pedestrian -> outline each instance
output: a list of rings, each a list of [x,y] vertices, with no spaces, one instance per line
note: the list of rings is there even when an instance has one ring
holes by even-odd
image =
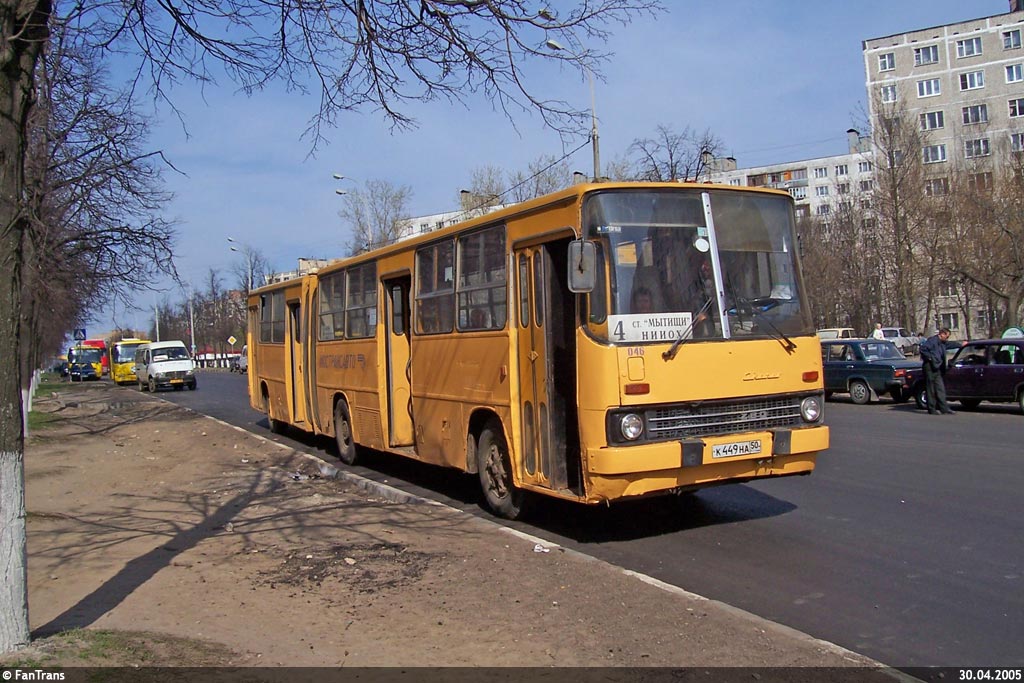
[[[884,340],[885,338],[884,334],[882,330],[882,326],[881,323],[876,323],[875,328],[872,334],[872,338],[876,340]]]
[[[949,337],[950,330],[944,327],[939,329],[937,334],[928,338],[920,348],[920,352],[923,362],[923,371],[925,376],[927,405],[929,414],[954,414],[947,402],[943,376],[947,368],[945,349],[945,343]]]

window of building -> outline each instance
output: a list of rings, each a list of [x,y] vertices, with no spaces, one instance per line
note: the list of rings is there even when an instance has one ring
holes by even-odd
[[[865,229],[873,229],[876,225],[876,219],[872,217],[866,217],[861,220],[861,226]]]
[[[819,167],[814,169],[814,178],[826,178],[828,174],[826,167]]]
[[[962,108],[962,120],[965,125],[984,123],[988,122],[987,104],[979,104],[965,107]]]
[[[894,53],[885,53],[880,55],[879,56],[879,71],[889,71],[895,69],[895,60]]]
[[[968,175],[968,185],[971,190],[982,192],[986,192],[991,191],[993,184],[993,176],[991,172],[981,172]]]
[[[454,241],[450,239],[418,249],[416,255],[416,332],[420,334],[432,334],[452,332],[454,319]]]
[[[1024,98],[1017,99],[1009,100],[1009,117],[1017,117],[1024,116]]]
[[[956,284],[953,280],[947,279],[943,279],[938,284],[938,295],[949,297],[956,296],[957,292]]]
[[[861,191],[871,191],[873,188],[873,180],[860,180],[859,186]]]
[[[810,214],[809,206],[805,205],[800,205],[793,208],[796,219],[804,218],[808,217]]]
[[[871,161],[861,161],[858,165],[858,169],[860,173],[864,173],[871,172],[873,168],[873,165]]]
[[[505,328],[507,314],[506,291],[505,226],[497,226],[461,237],[458,242],[458,329],[463,330],[496,330]]]
[[[344,271],[321,277],[318,292],[319,340],[326,341],[344,338],[344,316],[345,310],[344,287]]]
[[[1005,68],[1005,79],[1007,83],[1021,82],[1024,78],[1024,64],[1020,63],[1008,65]]]
[[[830,206],[827,204],[823,204],[816,207],[816,214],[820,216],[824,216],[829,215],[830,211]]]
[[[980,70],[960,74],[960,90],[963,91],[984,88],[984,71]]]
[[[841,183],[837,185],[837,194],[848,194],[850,191],[850,183]]]
[[[738,186],[741,185],[741,179],[737,178],[733,178],[735,179],[730,180],[729,184],[734,186]]]
[[[949,190],[949,180],[945,177],[933,178],[926,180],[925,187],[926,196],[942,196],[948,194]]]
[[[806,199],[807,195],[807,187],[792,187],[788,189],[790,193],[793,198],[799,200]]]
[[[861,209],[868,210],[871,208],[871,202],[870,198],[865,197],[860,200],[860,205]]]
[[[930,64],[938,63],[939,58],[938,47],[937,45],[931,45],[914,49],[914,62],[915,66],[920,66]]]
[[[943,313],[937,316],[936,325],[939,328],[946,328],[952,330],[959,329],[959,314],[955,312]]]
[[[829,186],[819,186],[815,188],[816,196],[821,197],[825,197],[829,195]]]
[[[835,176],[844,176],[848,175],[848,164],[840,164],[835,167]]]
[[[974,56],[982,54],[982,42],[980,37],[974,37],[956,41],[957,58],[962,58]]]
[[[265,343],[283,343],[285,335],[285,309],[284,290],[260,295],[260,342]]]
[[[1010,137],[1011,141],[1011,150],[1014,152],[1020,152],[1024,151],[1024,133],[1012,133]]]
[[[944,128],[944,111],[938,111],[928,112],[920,114],[920,124],[921,130],[932,130]]]
[[[946,148],[944,144],[925,146],[923,149],[923,163],[936,163],[946,161]]]
[[[940,81],[937,77],[933,79],[928,79],[917,82],[917,89],[918,97],[921,98],[941,95],[941,86]]]
[[[990,154],[990,147],[989,140],[986,138],[967,140],[964,143],[966,158],[973,158],[987,156]]]
[[[1015,30],[1004,31],[1002,34],[1004,49],[1021,49],[1021,33],[1020,29],[1013,29]]]
[[[895,84],[891,84],[889,85],[884,85],[880,87],[880,95],[882,103],[892,103],[897,101],[897,89]]]

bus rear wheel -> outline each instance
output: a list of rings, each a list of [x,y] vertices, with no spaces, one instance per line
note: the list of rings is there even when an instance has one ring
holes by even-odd
[[[339,457],[343,463],[350,466],[357,464],[359,457],[358,450],[353,438],[350,418],[348,409],[344,400],[340,400],[335,404],[334,416],[335,438],[337,445]]]
[[[523,512],[526,493],[514,486],[508,447],[500,424],[492,420],[485,425],[479,436],[477,448],[477,467],[484,498],[488,507],[498,516],[513,520],[519,518]]]

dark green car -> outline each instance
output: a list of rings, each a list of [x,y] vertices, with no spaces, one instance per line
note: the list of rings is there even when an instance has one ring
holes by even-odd
[[[826,398],[836,393],[848,393],[855,404],[865,404],[884,394],[888,394],[895,402],[904,402],[910,398],[909,371],[920,367],[920,361],[907,359],[893,342],[886,340],[864,339],[837,339],[821,341],[825,391]]]

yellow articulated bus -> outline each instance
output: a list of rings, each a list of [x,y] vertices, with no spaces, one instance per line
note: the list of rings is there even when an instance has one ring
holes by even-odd
[[[110,376],[117,385],[136,383],[137,379],[135,372],[135,355],[137,347],[150,341],[136,338],[126,338],[110,344],[109,358]]]
[[[249,299],[249,387],[252,406],[268,415],[272,430],[288,425],[336,439],[341,460],[352,465],[367,447],[478,474],[487,504],[498,516],[518,517],[530,491],[589,504],[655,494],[690,492],[711,485],[810,473],[830,437],[824,424],[821,356],[799,268],[792,199],[781,191],[682,183],[608,183],[577,186],[335,263],[312,274],[254,290]]]

